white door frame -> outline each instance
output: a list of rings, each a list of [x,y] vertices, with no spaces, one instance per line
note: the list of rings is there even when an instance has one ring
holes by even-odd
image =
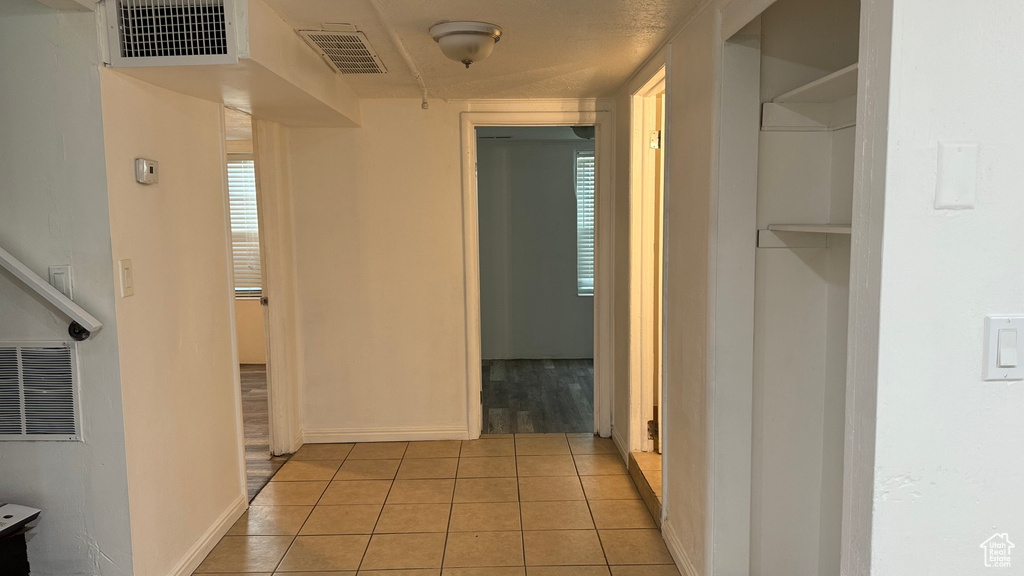
[[[482,429],[482,371],[478,210],[476,128],[480,126],[559,126],[592,125],[596,126],[595,145],[596,186],[595,195],[596,225],[595,237],[594,356],[595,377],[594,386],[594,415],[595,431],[604,438],[611,435],[613,360],[614,217],[613,200],[614,130],[611,106],[600,100],[567,100],[563,101],[511,101],[480,105],[481,111],[463,112],[461,118],[462,185],[465,301],[466,305],[466,335],[467,425],[469,438],[478,438]]]

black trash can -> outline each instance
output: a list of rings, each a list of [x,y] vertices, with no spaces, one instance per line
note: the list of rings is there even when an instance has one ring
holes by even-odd
[[[27,553],[27,545],[26,536],[31,528],[30,524],[40,516],[40,510],[12,504],[0,503],[0,575],[5,576],[30,576],[30,569]]]

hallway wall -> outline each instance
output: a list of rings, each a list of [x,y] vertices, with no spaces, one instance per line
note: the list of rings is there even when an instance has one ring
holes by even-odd
[[[89,340],[76,344],[80,381],[83,442],[0,442],[0,500],[43,509],[38,526],[29,534],[28,551],[34,574],[124,576],[132,573],[132,565],[118,342],[106,188],[95,16],[91,13],[57,12],[33,0],[0,1],[0,245],[45,279],[48,265],[69,264],[72,268],[74,300],[105,324]],[[21,283],[0,271],[0,341],[70,341],[65,317],[23,290]]]
[[[497,140],[479,139],[478,159],[482,358],[489,359],[593,358],[594,337],[594,297],[577,295],[575,160],[577,151],[594,151],[594,142],[581,140]]]
[[[106,68],[100,72],[113,260],[132,259],[134,270],[134,295],[117,300],[131,524],[135,575],[188,574],[215,539],[241,514],[247,503],[242,461],[239,412],[240,382],[234,358],[233,290],[230,279],[223,114],[221,105],[162,89]],[[144,187],[134,181],[133,161],[138,156],[160,161],[160,183]]]

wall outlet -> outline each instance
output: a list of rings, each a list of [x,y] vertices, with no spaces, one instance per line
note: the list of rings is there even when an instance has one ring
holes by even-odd
[[[978,145],[973,143],[956,143],[940,142],[938,150],[938,160],[935,201],[935,208],[941,210],[955,210],[974,209],[977,181]]]
[[[131,259],[124,259],[119,261],[119,272],[121,297],[123,298],[131,296],[134,294],[134,276]]]
[[[143,158],[135,158],[135,176],[138,183],[147,185],[154,184],[159,182],[159,164],[157,161]]]
[[[71,270],[71,265],[61,265],[57,266],[50,266],[48,271],[49,283],[60,292],[70,299],[73,299],[73,294]]]

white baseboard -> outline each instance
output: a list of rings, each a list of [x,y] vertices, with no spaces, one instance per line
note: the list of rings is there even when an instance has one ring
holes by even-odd
[[[668,518],[664,518],[662,525],[662,535],[667,547],[675,562],[678,569],[683,576],[699,576],[683,546],[673,525]]]
[[[628,464],[629,456],[628,445],[624,439],[620,435],[619,429],[613,426],[612,429],[612,438],[614,443],[619,451],[622,458]]]
[[[378,442],[387,441],[444,440],[456,440],[469,439],[469,430],[465,427],[456,426],[454,427],[408,427],[308,429],[303,431],[303,442],[308,443]]]
[[[182,559],[168,572],[169,576],[190,576],[248,507],[247,494],[243,491],[222,513],[213,524],[186,553]]]

